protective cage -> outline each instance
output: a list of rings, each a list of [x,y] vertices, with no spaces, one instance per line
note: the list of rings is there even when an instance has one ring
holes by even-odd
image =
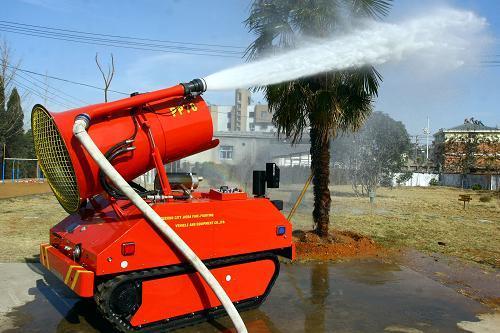
[[[57,199],[65,210],[69,213],[76,212],[80,206],[80,200],[79,191],[74,169],[67,149],[51,114],[41,105],[36,105],[33,109],[31,117],[35,152],[39,161],[40,167],[44,174]]]

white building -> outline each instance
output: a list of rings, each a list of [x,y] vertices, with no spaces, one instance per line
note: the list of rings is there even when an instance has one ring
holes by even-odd
[[[230,164],[232,165],[261,163],[274,161],[283,166],[289,166],[288,161],[291,159],[286,157],[291,155],[293,160],[292,165],[301,165],[306,166],[310,165],[310,158],[304,153],[309,151],[309,141],[306,136],[303,140],[304,144],[298,144],[291,146],[289,142],[278,139],[276,133],[268,132],[251,132],[229,131],[220,131],[214,133],[214,138],[218,138],[220,142],[218,146],[210,150],[193,155],[183,159],[182,162],[194,163],[211,162],[218,164]],[[297,162],[295,156],[301,156],[301,161]],[[283,163],[280,162],[283,158]]]

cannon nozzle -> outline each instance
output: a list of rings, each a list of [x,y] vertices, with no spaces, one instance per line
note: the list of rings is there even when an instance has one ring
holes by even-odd
[[[206,91],[207,87],[205,80],[202,78],[198,78],[186,83],[181,83],[185,90],[185,95],[193,94],[195,95],[200,94]]]

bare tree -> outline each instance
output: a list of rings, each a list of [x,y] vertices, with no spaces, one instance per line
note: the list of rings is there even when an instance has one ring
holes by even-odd
[[[13,85],[16,74],[20,64],[20,60],[14,65],[11,59],[12,51],[6,40],[3,40],[0,44],[0,145],[2,146],[8,141],[22,133],[23,133],[23,117],[24,117],[21,106],[20,97],[17,90]]]
[[[374,112],[366,122],[365,126],[357,133],[353,134],[352,137],[346,136],[344,139],[353,143],[345,155],[345,164],[349,167],[352,185],[354,192],[358,195],[376,191],[377,187],[382,184],[389,184],[394,174],[401,171],[403,167],[404,161],[403,155],[408,152],[410,145],[409,136],[403,124],[391,118],[387,115],[381,112]],[[360,187],[361,191],[357,188]]]
[[[20,65],[20,60],[15,64],[11,64],[11,55],[12,51],[9,45],[5,39],[0,43],[0,76],[2,79],[3,86],[6,97],[9,95],[12,86],[12,82]]]
[[[111,65],[108,65],[107,73],[105,73],[105,72],[101,66],[98,59],[98,55],[96,52],[95,61],[99,70],[100,71],[104,81],[104,98],[106,103],[108,100],[108,92],[109,88],[114,76],[115,71],[113,54],[111,52]]]

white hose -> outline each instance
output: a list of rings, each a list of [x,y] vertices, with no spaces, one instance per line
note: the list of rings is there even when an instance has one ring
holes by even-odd
[[[238,333],[248,333],[243,321],[231,300],[217,280],[193,251],[176,233],[135,191],[116,170],[109,162],[92,140],[86,130],[89,123],[88,120],[78,116],[74,123],[73,132],[75,136],[106,175],[130,200],[157,229],[179,250],[203,278],[213,291],[224,307],[233,323]]]

